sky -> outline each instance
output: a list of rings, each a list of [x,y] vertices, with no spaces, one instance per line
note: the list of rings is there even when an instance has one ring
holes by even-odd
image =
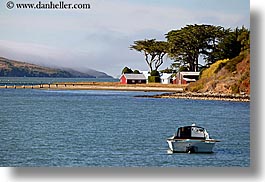
[[[130,69],[148,70],[148,67],[144,60],[144,56],[140,53],[128,48],[137,40],[152,39],[165,40],[165,34],[171,30],[182,28],[189,24],[208,24],[222,26],[226,28],[234,28],[244,26],[250,28],[250,4],[249,0],[64,0],[65,3],[89,3],[91,7],[89,10],[50,10],[8,9],[5,4],[10,0],[1,0],[0,5],[0,57],[5,57],[11,59],[48,66],[70,68],[76,69],[82,71],[89,69],[93,69],[104,72],[114,77],[118,77],[125,66],[132,68]],[[16,3],[26,3],[39,2],[38,0],[12,0]],[[164,64],[161,68],[165,68],[173,62],[167,58]],[[56,3],[63,0],[42,0],[42,4],[52,1]]]

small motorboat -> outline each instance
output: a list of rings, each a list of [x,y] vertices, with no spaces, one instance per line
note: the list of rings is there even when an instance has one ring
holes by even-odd
[[[171,137],[167,139],[167,142],[169,146],[169,153],[179,152],[190,153],[212,153],[216,142],[220,142],[218,140],[212,139],[210,137],[208,133],[204,128],[197,126],[194,124],[190,126],[179,127],[176,133]]]

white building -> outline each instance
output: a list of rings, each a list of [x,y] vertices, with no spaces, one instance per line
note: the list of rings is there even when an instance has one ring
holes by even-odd
[[[160,75],[161,83],[164,84],[168,84],[172,83],[172,74],[170,73],[162,73],[161,77]]]

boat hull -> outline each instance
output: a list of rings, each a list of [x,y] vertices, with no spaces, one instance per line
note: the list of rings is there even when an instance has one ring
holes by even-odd
[[[214,146],[216,142],[215,141],[207,140],[194,140],[190,139],[178,140],[172,140],[168,139],[167,142],[171,151],[172,152],[176,152],[193,153],[212,153],[213,151]]]

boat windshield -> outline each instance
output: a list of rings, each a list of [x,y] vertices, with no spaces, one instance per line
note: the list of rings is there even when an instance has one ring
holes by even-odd
[[[178,128],[178,130],[175,136],[175,138],[186,139],[204,139],[206,138],[205,133],[205,129],[201,127],[195,126],[184,126],[186,127],[182,127]]]

